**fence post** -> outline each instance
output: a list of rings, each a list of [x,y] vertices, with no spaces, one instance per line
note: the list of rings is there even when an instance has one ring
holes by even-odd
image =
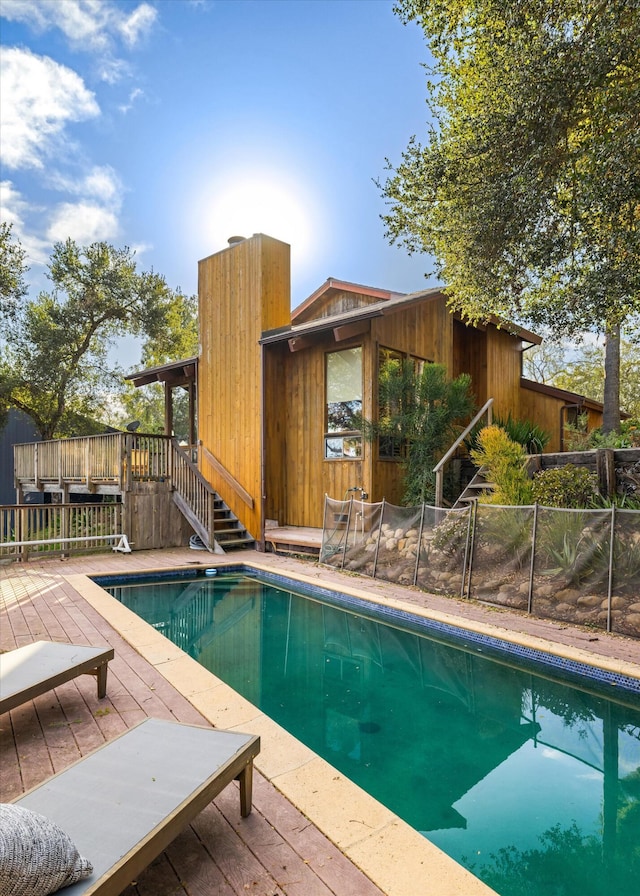
[[[478,501],[476,497],[473,502],[473,522],[471,528],[470,550],[469,561],[469,572],[467,592],[467,599],[470,599],[471,595],[471,584],[475,538],[477,522],[477,513]]]
[[[374,562],[372,574],[372,577],[375,578],[376,574],[378,555],[382,531],[382,527],[384,518],[384,511],[386,499],[383,497],[381,510],[379,530],[374,557]]]
[[[607,632],[611,632],[612,600],[613,588],[614,558],[615,521],[616,507],[614,503],[611,508],[611,529],[610,540],[609,563],[608,591],[607,612]]]
[[[467,531],[463,564],[460,595],[462,600],[464,597],[465,582],[467,571],[467,567],[470,557],[470,538],[472,519],[474,513],[475,505],[469,507],[467,526]]]
[[[424,518],[425,514],[425,505],[423,502],[422,507],[419,531],[418,537],[416,557],[416,561],[414,573],[413,585],[416,586],[417,582],[422,540]]]
[[[534,507],[533,529],[532,536],[532,543],[530,569],[528,600],[528,614],[532,613],[533,588],[534,570],[536,549],[537,531],[538,502],[535,502]]]

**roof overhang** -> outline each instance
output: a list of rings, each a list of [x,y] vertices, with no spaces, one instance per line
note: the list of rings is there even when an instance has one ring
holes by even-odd
[[[316,337],[332,333],[336,343],[368,331],[371,320],[395,313],[413,305],[432,300],[442,295],[440,288],[436,288],[405,295],[399,295],[340,314],[320,318],[301,324],[281,328],[264,332],[259,344],[266,345],[288,342],[291,351],[299,350],[311,344]]]
[[[152,383],[159,382],[171,386],[177,386],[186,385],[190,382],[195,380],[197,371],[198,357],[190,358],[165,364],[126,375],[124,379],[132,381],[134,386],[139,387]]]

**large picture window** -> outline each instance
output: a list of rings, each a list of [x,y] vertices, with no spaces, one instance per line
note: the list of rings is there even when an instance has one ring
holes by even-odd
[[[325,459],[357,459],[361,457],[362,440],[359,421],[362,414],[362,347],[356,347],[326,354],[326,412],[325,435]]]
[[[425,363],[430,363],[421,358],[384,347],[379,347],[378,362],[379,403],[378,412],[379,423],[385,420],[389,423],[389,431],[380,434],[378,438],[378,459],[383,460],[405,460],[407,451],[407,445],[399,423],[394,425],[392,421],[399,421],[408,410],[409,406],[415,398],[414,390],[420,379]],[[387,379],[387,388],[382,387],[383,376]],[[392,383],[390,378],[395,378],[396,384]],[[406,392],[407,387],[411,392]]]

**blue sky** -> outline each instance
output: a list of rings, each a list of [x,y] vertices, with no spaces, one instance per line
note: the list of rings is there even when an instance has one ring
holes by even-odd
[[[390,0],[59,0],[0,0],[2,60],[0,85],[1,211],[27,250],[34,283],[40,278],[54,242],[71,237],[83,245],[99,239],[135,249],[140,269],[162,272],[170,286],[196,293],[198,260],[226,246],[229,235],[265,232],[292,245],[292,305],[298,305],[329,276],[404,292],[423,288],[432,263],[387,244],[380,215],[385,207],[373,180],[384,176],[385,157],[397,163],[412,134],[426,135],[426,45],[416,24],[403,26]]]

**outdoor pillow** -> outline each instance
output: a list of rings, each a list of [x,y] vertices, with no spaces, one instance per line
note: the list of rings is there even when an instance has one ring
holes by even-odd
[[[89,876],[93,870],[91,863],[81,856],[69,837],[54,823],[45,817],[25,808],[11,804],[0,804],[0,896],[46,896]]]

